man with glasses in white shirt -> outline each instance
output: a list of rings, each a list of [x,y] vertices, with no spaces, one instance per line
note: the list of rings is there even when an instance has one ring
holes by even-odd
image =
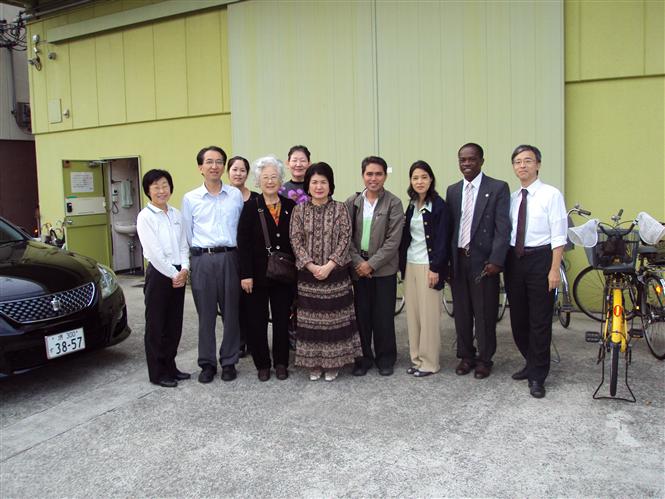
[[[559,190],[542,182],[538,177],[541,161],[541,151],[532,145],[520,145],[513,152],[511,158],[514,171],[522,186],[511,195],[511,215],[512,227],[510,248],[506,264],[506,286],[510,307],[511,326],[515,343],[526,361],[525,367],[511,376],[516,380],[528,379],[530,394],[537,399],[545,396],[544,383],[550,369],[550,347],[552,332],[552,318],[554,294],[560,283],[560,268],[564,247],[567,241],[567,215],[564,199]]]
[[[222,368],[221,380],[230,381],[237,377],[235,365],[238,361],[240,342],[239,315],[239,300],[240,286],[238,257],[236,249],[237,227],[243,204],[242,194],[237,188],[222,183],[221,179],[227,159],[226,153],[218,146],[209,146],[201,150],[197,155],[198,168],[204,179],[203,185],[185,194],[182,205],[182,213],[190,246],[190,257],[192,292],[199,319],[199,354],[198,363],[202,370],[198,378],[201,383],[211,383],[217,370],[215,326],[218,308],[221,312],[223,325],[223,337],[219,351],[219,361]]]

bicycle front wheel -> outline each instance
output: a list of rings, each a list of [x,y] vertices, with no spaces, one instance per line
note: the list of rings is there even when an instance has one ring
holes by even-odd
[[[663,281],[653,276],[646,279],[644,294],[643,312],[644,336],[651,352],[658,360],[665,360],[665,291],[663,288]]]
[[[454,308],[451,287],[449,284],[446,284],[443,290],[442,296],[443,306],[446,312],[450,317],[454,317]]]
[[[586,315],[592,319],[601,322],[605,319],[603,312],[603,307],[605,283],[605,277],[602,271],[594,269],[591,265],[581,271],[575,279],[573,287],[573,295],[579,309]]]
[[[568,328],[570,324],[570,316],[571,304],[568,281],[565,272],[562,267],[561,272],[561,282],[557,291],[555,305],[554,307],[555,313],[558,318],[560,323],[564,328]]]

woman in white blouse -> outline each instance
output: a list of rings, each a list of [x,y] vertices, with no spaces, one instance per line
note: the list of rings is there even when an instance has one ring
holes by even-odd
[[[137,220],[137,230],[144,256],[149,263],[145,273],[144,295],[145,299],[145,347],[150,382],[165,387],[176,387],[178,380],[190,379],[190,374],[182,372],[176,367],[175,360],[182,330],[184,298],[189,266],[189,251],[185,229],[180,211],[167,204],[173,192],[173,181],[168,171],[153,169],[145,174],[142,181],[144,191],[151,201],[139,214]]]

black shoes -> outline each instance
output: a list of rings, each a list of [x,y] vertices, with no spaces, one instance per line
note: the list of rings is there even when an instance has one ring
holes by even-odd
[[[529,388],[531,396],[535,398],[541,398],[545,397],[546,391],[542,382],[533,380],[534,381],[529,381]]]
[[[258,372],[258,379],[263,382],[267,381],[270,379],[271,373],[270,368],[266,368],[268,369],[259,369]]]
[[[475,367],[475,363],[471,360],[467,359],[462,359],[457,366],[455,371],[457,375],[466,375]]]
[[[528,379],[528,370],[526,366],[524,368],[519,371],[516,372],[510,377],[514,380],[523,380]]]
[[[378,371],[381,376],[390,376],[394,373],[394,369],[391,367],[381,367],[383,368],[379,368]]]
[[[199,374],[198,381],[201,383],[210,383],[213,379],[216,373],[216,369],[214,367],[206,365],[202,369],[201,373]]]
[[[489,377],[489,376],[491,372],[491,368],[484,364],[478,364],[476,365],[474,373],[474,378],[477,379],[483,379]]]
[[[221,376],[222,381],[231,381],[237,378],[237,373],[236,369],[234,365],[228,365],[222,367],[222,371]]]
[[[357,362],[356,362],[352,371],[352,375],[357,377],[364,376],[367,374],[368,370],[369,369],[362,364],[363,363]]]
[[[287,367],[283,365],[276,365],[275,368],[276,376],[278,380],[285,380],[287,379],[289,375]]]
[[[177,387],[178,383],[174,379],[165,378],[153,383],[159,386],[164,387],[172,388]]]
[[[187,380],[191,378],[191,376],[189,373],[181,372],[182,371],[176,369],[174,376],[175,380],[181,381],[183,380]]]

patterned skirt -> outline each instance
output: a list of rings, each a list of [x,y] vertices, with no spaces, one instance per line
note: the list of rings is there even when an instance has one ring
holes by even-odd
[[[354,362],[355,358],[362,356],[362,352],[355,314],[351,282],[347,268],[334,269],[325,281],[318,281],[309,271],[303,270],[298,271],[298,286],[295,366],[309,368],[337,369]]]

